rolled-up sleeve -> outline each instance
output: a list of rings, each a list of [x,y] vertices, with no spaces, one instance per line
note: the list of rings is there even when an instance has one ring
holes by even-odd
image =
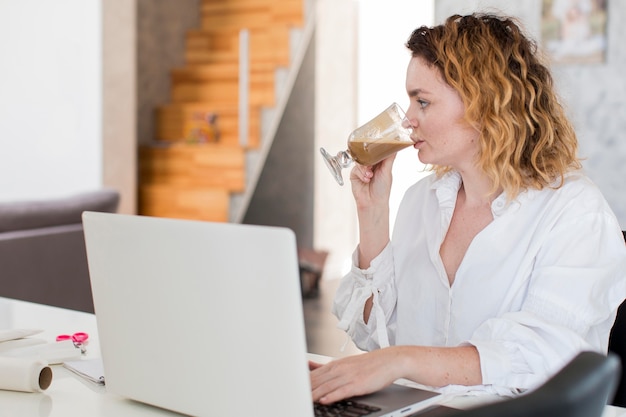
[[[394,281],[394,269],[392,247],[389,243],[377,257],[373,259],[368,269],[358,269],[358,247],[353,254],[353,265],[350,272],[342,278],[334,299],[333,308],[333,313],[339,320],[338,327],[346,332],[360,349],[369,351],[394,344],[395,334],[395,311],[397,296]],[[372,311],[366,324],[363,317],[365,302],[371,297],[373,297]]]
[[[626,249],[616,223],[611,216],[597,215],[579,222],[558,225],[543,243],[535,264],[525,300],[520,311],[506,313],[501,316],[488,320],[477,328],[468,342],[477,348],[480,356],[483,384],[529,389],[543,382],[579,352],[585,350],[592,350],[606,353],[608,341],[607,336],[614,321],[617,308],[626,297]]]

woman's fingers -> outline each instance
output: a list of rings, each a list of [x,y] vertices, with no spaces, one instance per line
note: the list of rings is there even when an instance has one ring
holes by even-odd
[[[372,179],[374,175],[372,167],[364,166],[356,164],[351,171],[350,180],[358,180],[364,183],[369,183],[371,179]]]
[[[318,368],[311,372],[311,381],[313,400],[326,404],[355,396],[367,394],[378,390],[392,383],[396,378],[392,375],[388,375],[384,368],[386,352],[379,350],[376,354],[372,352],[336,360]]]

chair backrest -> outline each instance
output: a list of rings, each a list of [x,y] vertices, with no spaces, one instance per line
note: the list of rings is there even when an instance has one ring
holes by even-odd
[[[121,194],[116,190],[110,189],[90,190],[62,197],[6,202],[0,203],[0,296],[93,313],[94,312],[81,215],[83,211],[117,212]]]
[[[515,398],[460,412],[450,415],[450,417],[598,417],[602,415],[608,399],[612,397],[621,372],[621,366],[619,358],[613,354],[605,355],[594,352],[582,352],[547,382],[532,392]]]
[[[615,322],[611,330],[609,341],[609,351],[620,357],[622,364],[626,364],[626,302],[626,301],[620,305]],[[622,407],[626,407],[626,365],[622,371],[621,378],[614,397],[611,403],[613,405]]]
[[[619,306],[615,322],[611,330],[609,341],[609,351],[614,353],[619,356],[624,366],[619,384],[611,404],[617,406],[626,407],[626,334],[626,301]],[[622,231],[625,240],[626,242],[626,231]]]

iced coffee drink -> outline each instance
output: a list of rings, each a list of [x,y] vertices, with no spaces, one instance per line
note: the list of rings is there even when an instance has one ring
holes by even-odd
[[[348,142],[348,151],[353,160],[361,165],[372,166],[400,150],[407,147],[412,146],[412,142],[408,143],[404,141],[399,140],[399,138],[391,139],[386,138],[371,142],[369,138],[361,138]]]
[[[410,126],[402,109],[394,102],[390,107],[362,126],[352,132],[348,140],[348,150],[339,152],[335,157],[322,148],[320,150],[328,167],[338,183],[343,186],[343,179],[341,173],[342,168],[346,168],[353,162],[368,166],[372,166],[398,151],[404,148],[411,146],[413,142],[410,137],[411,131]]]

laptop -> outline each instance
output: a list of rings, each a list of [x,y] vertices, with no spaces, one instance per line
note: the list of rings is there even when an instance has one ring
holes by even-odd
[[[95,311],[107,391],[137,401],[192,416],[247,415],[259,417],[294,416],[310,417],[314,415],[310,386],[295,234],[288,228],[181,220],[84,211],[83,222]],[[360,397],[359,401],[381,409],[370,416],[405,416],[437,399],[438,393],[394,385],[373,395]]]

